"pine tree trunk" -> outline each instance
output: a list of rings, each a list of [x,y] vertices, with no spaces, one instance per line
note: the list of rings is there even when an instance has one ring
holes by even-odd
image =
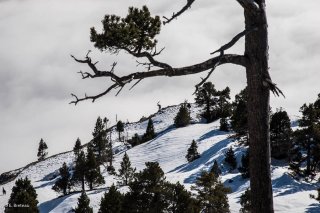
[[[85,191],[85,181],[83,176],[82,181],[82,191]]]
[[[310,170],[311,164],[311,159],[310,161],[311,155],[311,149],[310,138],[307,138],[307,165],[306,174],[309,176],[311,172],[311,168]]]
[[[248,117],[250,145],[250,182],[252,195],[252,213],[270,213],[274,212],[273,205],[270,165],[270,146],[269,123],[269,101],[270,95],[269,88],[263,83],[266,78],[269,78],[268,67],[268,41],[267,20],[264,7],[265,1],[261,0],[260,7],[261,11],[260,14],[255,16],[245,11],[245,23],[246,29],[252,29],[252,27],[257,27],[257,30],[255,30],[246,35],[245,44],[245,54],[248,58],[250,60],[246,69],[248,90]]]

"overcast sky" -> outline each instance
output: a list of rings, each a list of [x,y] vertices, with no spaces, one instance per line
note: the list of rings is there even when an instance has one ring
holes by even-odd
[[[114,93],[100,99],[93,104],[89,101],[81,103],[76,106],[67,104],[72,100],[70,93],[81,95],[101,93],[108,84],[104,79],[94,80],[82,80],[77,71],[90,71],[85,65],[77,63],[71,59],[70,54],[80,57],[84,57],[88,50],[92,50],[92,58],[99,60],[98,67],[106,70],[113,62],[118,61],[115,73],[122,74],[131,71],[142,71],[136,67],[134,58],[126,54],[120,54],[116,57],[95,50],[89,39],[89,29],[93,26],[101,30],[101,20],[105,14],[125,15],[129,6],[140,6],[147,4],[153,14],[169,16],[183,5],[186,1],[154,0],[150,1],[114,0],[0,0],[0,169],[0,173],[9,170],[17,168],[36,160],[37,147],[41,137],[48,143],[50,155],[72,149],[77,136],[84,142],[90,140],[97,116],[108,117],[114,125],[116,113],[121,120],[137,121],[142,115],[149,115],[157,110],[156,102],[160,101],[163,106],[177,104],[186,99],[193,101],[194,86],[206,73],[185,77],[148,79],[143,81],[131,91],[124,89],[118,97],[114,97]],[[281,106],[292,115],[298,114],[300,106],[306,102],[313,102],[320,91],[319,77],[320,57],[320,27],[319,0],[276,0],[267,0],[267,7],[269,23],[270,69],[272,78],[285,93],[287,99],[272,97],[271,104],[274,109]],[[202,0],[195,3],[191,9],[177,20],[168,25],[162,27],[161,35],[158,36],[159,46],[167,48],[158,59],[176,67],[188,65],[206,60],[210,57],[209,53],[226,43],[235,35],[244,29],[243,10],[234,0]],[[233,95],[245,87],[245,71],[240,67],[231,65],[219,66],[210,79],[219,90],[229,86]],[[227,53],[243,53],[243,39]]]

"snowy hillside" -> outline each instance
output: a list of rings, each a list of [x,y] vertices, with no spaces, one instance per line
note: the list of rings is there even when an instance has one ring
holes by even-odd
[[[238,160],[238,166],[240,162],[241,155],[245,152],[245,148],[229,138],[229,134],[218,130],[219,126],[219,121],[208,124],[200,123],[198,116],[199,109],[193,106],[191,107],[193,124],[186,127],[177,129],[173,127],[173,120],[178,110],[179,106],[174,106],[163,109],[152,116],[156,132],[159,133],[155,139],[130,149],[127,152],[134,167],[140,170],[144,168],[145,162],[150,161],[157,161],[165,172],[167,180],[174,183],[178,181],[183,184],[189,189],[202,170],[210,170],[214,160],[217,160],[221,167],[223,172],[221,181],[233,191],[228,195],[231,212],[239,212],[240,206],[239,201],[239,197],[245,190],[249,184],[248,180],[242,179],[241,174],[236,170],[232,173],[228,173],[226,168],[223,164],[224,154],[231,145],[234,149]],[[72,165],[74,157],[72,152],[66,152],[37,163],[31,164],[20,172],[17,178],[28,176],[37,191],[40,211],[44,213],[49,212],[55,213],[67,212],[76,206],[79,193],[74,193],[63,197],[57,198],[59,195],[51,189],[57,177],[59,167],[65,162],[69,165]],[[299,182],[293,179],[287,174],[289,167],[280,161],[274,161],[272,168],[272,175],[274,194],[275,212],[291,212],[295,213],[304,212],[320,212],[320,206],[318,202],[309,198],[309,194],[314,194],[317,187],[316,183]],[[107,184],[95,190],[87,192],[95,212],[97,212],[99,207],[100,199],[107,187],[116,181],[114,177],[109,175],[103,166],[101,168]],[[142,135],[145,131],[148,121],[126,124],[125,133],[129,138],[136,133]],[[189,164],[185,157],[188,148],[193,139],[197,141],[198,147],[201,157]],[[127,148],[123,143],[115,142],[114,146],[115,156],[114,165],[117,171],[124,153]],[[7,190],[7,194],[0,197],[0,212],[3,212],[3,208],[7,203],[11,189],[14,184],[15,179],[1,186]],[[117,132],[113,131],[112,136],[113,140],[117,138]],[[231,178],[233,183],[228,183]]]

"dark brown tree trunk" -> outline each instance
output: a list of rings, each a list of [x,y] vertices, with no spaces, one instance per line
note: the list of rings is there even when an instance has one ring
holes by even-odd
[[[250,145],[250,182],[252,195],[252,213],[270,213],[274,212],[273,205],[270,165],[270,147],[269,124],[269,101],[270,95],[269,88],[264,83],[266,78],[269,78],[268,67],[268,41],[267,20],[264,5],[264,0],[262,0],[260,4],[260,11],[259,15],[253,15],[245,12],[245,23],[246,29],[252,29],[254,26],[257,29],[246,35],[245,44],[245,54],[249,61],[246,69],[248,90],[248,117]]]

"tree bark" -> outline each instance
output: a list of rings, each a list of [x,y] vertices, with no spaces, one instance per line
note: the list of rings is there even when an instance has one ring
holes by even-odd
[[[270,213],[274,212],[273,203],[270,164],[270,146],[269,123],[269,106],[270,92],[269,87],[265,85],[265,79],[269,78],[268,65],[268,40],[267,21],[265,7],[265,1],[263,0],[259,3],[260,11],[258,15],[254,15],[245,11],[245,22],[246,30],[256,26],[258,28],[247,35],[245,39],[245,55],[249,60],[246,70],[248,90],[248,117],[250,145],[250,182],[252,195],[252,213]]]

